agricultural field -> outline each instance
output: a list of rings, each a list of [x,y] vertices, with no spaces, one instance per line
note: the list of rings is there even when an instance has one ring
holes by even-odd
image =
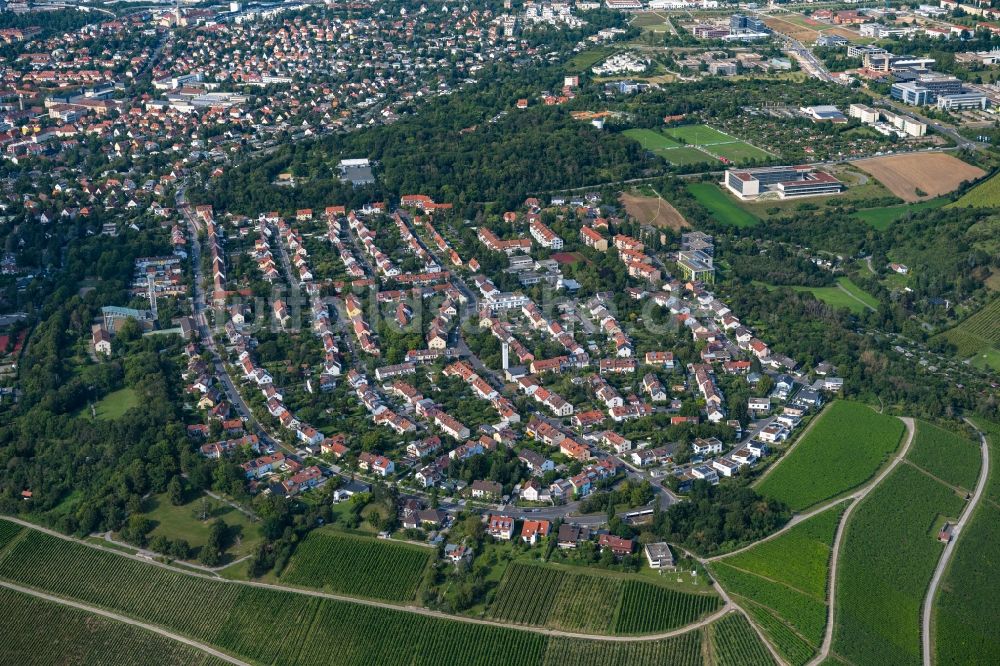
[[[971,189],[950,206],[954,207],[992,208],[995,207],[1000,207],[1000,175],[995,175],[990,178],[982,182]]]
[[[621,194],[620,199],[629,215],[644,224],[649,224],[655,227],[666,227],[678,231],[691,226],[675,207],[659,196],[649,196],[631,192]]]
[[[84,664],[116,666],[145,666],[149,664],[185,666],[189,665],[214,666],[225,662],[198,649],[135,626],[68,607],[5,588],[0,588],[0,604],[4,609],[4,641],[0,653],[0,662],[12,664]]]
[[[704,631],[695,630],[670,639],[621,643],[560,638],[502,627],[482,625],[419,615],[399,610],[320,598],[293,592],[256,587],[182,573],[27,529],[0,557],[0,577],[155,624],[255,663],[327,664],[335,654],[338,666],[365,666],[375,663],[386,666],[520,666],[524,663],[641,666],[698,666],[704,663]],[[757,654],[762,647],[747,647],[749,654]],[[378,640],[373,640],[373,627],[377,627]]]
[[[904,424],[897,418],[879,414],[864,404],[839,400],[828,406],[796,445],[757,485],[758,492],[788,504],[796,512],[852,489],[870,479],[898,448],[904,431]],[[824,470],[818,475],[815,470]]]
[[[319,589],[356,596],[393,601],[408,601],[413,599],[432,552],[429,548],[336,532],[325,527],[310,533],[298,547],[279,579],[282,583]]]
[[[726,590],[738,597],[784,657],[793,664],[805,663],[821,644],[827,609],[827,584],[830,555],[835,532],[846,506],[842,504],[831,508],[795,526],[780,536],[714,563],[711,567]]]
[[[967,358],[974,355],[977,359],[983,355],[986,364],[1000,371],[1000,298],[997,298],[953,328],[940,335],[956,346],[956,352],[959,356]]]
[[[714,660],[718,666],[763,666],[773,664],[774,660],[761,642],[744,616],[738,613],[730,613],[708,627]]]
[[[629,580],[623,587],[621,604],[615,627],[615,634],[637,634],[662,632],[689,624],[703,616],[712,613],[722,605],[720,599],[713,595],[702,595],[686,594],[645,582]]]
[[[915,439],[907,456],[908,460],[947,483],[966,491],[973,491],[978,479],[981,466],[981,457],[978,443],[958,433],[938,427],[924,421],[918,421]]]
[[[978,420],[977,425],[986,433],[991,452],[991,469],[985,495],[961,533],[950,563],[941,582],[932,619],[932,627],[937,664],[960,663],[983,665],[1000,663],[1000,635],[996,627],[996,618],[1000,616],[1000,578],[996,574],[996,549],[1000,539],[1000,506],[995,502],[1000,496],[1000,474],[995,466],[1000,454],[1000,425]]]
[[[839,558],[833,649],[840,657],[855,663],[921,664],[920,628],[921,606],[943,546],[936,538],[935,525],[940,517],[957,517],[963,508],[963,499],[949,488],[909,465],[899,466],[862,501],[849,520]]]
[[[738,227],[747,227],[756,225],[759,220],[753,215],[742,208],[715,183],[705,182],[689,183],[686,188],[698,202],[711,213],[714,219],[719,223]]]
[[[518,663],[540,663],[544,666],[635,666],[642,663],[651,666],[700,666],[705,663],[703,654],[704,644],[703,631],[692,631],[670,639],[621,643],[602,641],[588,641],[562,637],[550,637],[543,661],[539,662],[525,660]]]
[[[891,206],[861,210],[854,213],[854,217],[868,224],[878,230],[885,230],[894,222],[918,211],[940,208],[948,203],[948,199],[940,198],[917,203]]]
[[[636,634],[661,632],[689,624],[719,608],[722,603],[717,596],[684,593],[641,580],[622,580],[604,576],[574,572],[515,562],[507,568],[489,612],[491,617],[518,623],[552,627],[572,631],[594,633]]]
[[[856,161],[854,165],[874,176],[895,195],[907,202],[916,202],[930,199],[953,192],[963,181],[972,181],[982,177],[986,172],[979,168],[966,163],[947,153],[913,153],[878,157]]]

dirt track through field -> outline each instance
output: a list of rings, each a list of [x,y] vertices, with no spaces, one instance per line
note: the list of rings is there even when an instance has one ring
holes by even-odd
[[[644,224],[650,224],[656,227],[666,227],[676,231],[691,226],[677,209],[664,199],[660,197],[650,197],[624,193],[620,198],[628,214]]]
[[[914,202],[932,198],[952,192],[964,181],[977,179],[986,174],[982,169],[966,163],[948,153],[916,153],[879,157],[857,161],[853,164],[875,177],[895,195],[907,202]],[[917,190],[924,192],[919,194]]]

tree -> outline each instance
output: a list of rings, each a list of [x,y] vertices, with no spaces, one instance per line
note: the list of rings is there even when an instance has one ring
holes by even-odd
[[[172,505],[176,506],[180,506],[184,504],[185,495],[183,485],[179,476],[174,476],[168,484],[167,491],[169,499]]]

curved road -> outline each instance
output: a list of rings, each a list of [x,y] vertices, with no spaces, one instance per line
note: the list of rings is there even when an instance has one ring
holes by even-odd
[[[922,611],[922,649],[924,666],[931,666],[932,662],[931,628],[932,606],[941,580],[953,553],[961,531],[976,508],[984,492],[989,475],[989,448],[984,434],[976,428],[980,438],[980,442],[982,461],[981,471],[974,493],[954,527],[952,533],[952,539],[946,544],[934,573],[925,598]],[[973,424],[967,420],[975,428]]]
[[[240,666],[250,666],[247,663],[202,643],[197,642],[154,625],[144,623],[115,613],[91,606],[0,580],[0,587],[5,588],[61,605],[70,607],[143,629],[195,648],[226,662]]]

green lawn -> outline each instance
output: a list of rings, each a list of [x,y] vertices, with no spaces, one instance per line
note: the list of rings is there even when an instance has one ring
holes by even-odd
[[[235,532],[236,537],[227,552],[229,556],[224,560],[229,561],[252,553],[261,539],[259,523],[252,523],[246,515],[227,504],[208,498],[211,508],[208,520],[202,522],[198,513],[201,509],[200,496],[179,507],[171,504],[165,493],[151,496],[143,502],[144,516],[156,522],[156,528],[148,535],[150,539],[161,535],[172,540],[185,539],[194,550],[206,544],[211,524],[215,519],[220,518]]]
[[[848,277],[840,277],[837,281],[844,289],[836,286],[828,287],[790,286],[787,287],[795,291],[812,293],[816,298],[836,308],[846,308],[855,314],[862,314],[866,309],[865,305],[869,305],[873,310],[879,305],[876,299],[856,285]],[[772,290],[779,287],[763,283],[759,283],[766,288]]]
[[[879,305],[878,300],[855,284],[849,277],[843,276],[837,279],[838,284],[841,286],[857,299],[860,300],[873,309],[877,309]]]
[[[913,463],[946,482],[967,491],[973,490],[978,479],[981,466],[981,457],[978,444],[964,436],[953,431],[944,429],[923,421],[918,421],[915,439],[908,456]]]
[[[678,138],[691,145],[709,145],[721,143],[730,143],[739,140],[729,135],[725,134],[706,125],[685,125],[666,129],[665,132],[669,135]]]
[[[687,189],[698,202],[707,209],[718,222],[737,227],[747,227],[756,225],[759,220],[754,216],[737,205],[734,200],[714,183],[704,182],[688,183]]]
[[[898,418],[879,414],[862,403],[838,400],[826,407],[810,430],[758,485],[757,489],[762,494],[784,502],[794,510],[800,511],[824,500],[832,498],[869,480],[898,448],[904,431],[904,424]]]
[[[916,203],[875,208],[857,211],[854,216],[878,230],[885,230],[894,222],[912,213],[922,210],[939,208],[948,203],[948,199],[940,198]]]
[[[120,417],[131,408],[139,406],[139,397],[133,388],[124,388],[110,393],[95,404],[96,418],[104,420],[113,420]],[[83,413],[87,414],[86,408]]]

